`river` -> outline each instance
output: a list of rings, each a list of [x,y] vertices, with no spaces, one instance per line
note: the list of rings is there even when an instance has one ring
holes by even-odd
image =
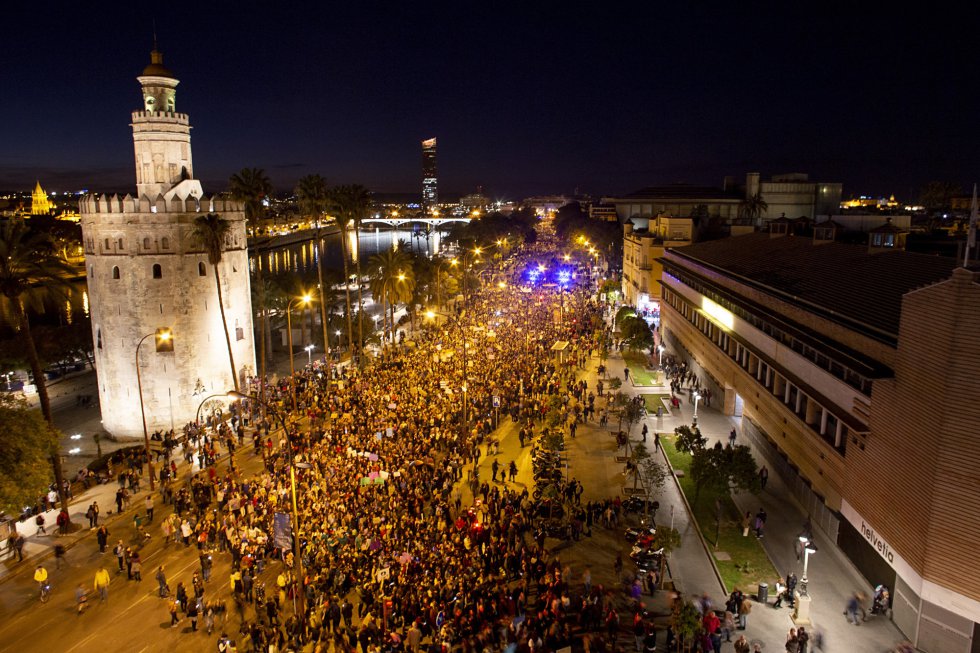
[[[316,262],[318,253],[312,240],[250,252],[250,264],[254,274],[256,265],[262,265],[263,272],[274,278],[290,276],[298,278],[303,287],[314,287],[317,282]],[[387,250],[395,244],[429,255],[438,252],[444,233],[432,231],[426,239],[424,232],[414,232],[406,230],[385,231],[363,230],[360,234],[360,245],[362,260],[362,271],[366,270],[367,259],[376,253]],[[86,281],[82,278],[71,283],[54,302],[54,306],[47,306],[43,312],[32,311],[31,318],[33,324],[61,325],[72,324],[79,315],[89,315],[89,301]],[[340,233],[324,236],[324,270],[343,271],[343,263]],[[3,336],[10,336],[13,320],[5,306],[0,319],[0,330]],[[352,232],[348,248],[354,258],[358,257],[355,236]]]

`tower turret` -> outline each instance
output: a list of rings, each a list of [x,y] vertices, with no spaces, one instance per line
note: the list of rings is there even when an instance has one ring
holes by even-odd
[[[169,199],[175,196],[184,199],[188,197],[200,198],[203,194],[200,183],[193,179],[193,171],[188,114],[176,113],[176,89],[179,81],[169,69],[164,66],[162,53],[155,48],[151,53],[151,62],[137,79],[142,86],[143,110],[132,113],[136,162],[137,188],[139,197],[145,195],[154,202],[159,194]]]

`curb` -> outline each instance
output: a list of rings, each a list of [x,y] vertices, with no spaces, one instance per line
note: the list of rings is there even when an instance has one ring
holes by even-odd
[[[659,452],[664,461],[691,520],[696,526],[695,530],[702,545],[711,563],[712,569],[725,595],[729,593],[727,587],[722,578],[715,559],[705,539],[699,524],[688,501],[682,489],[679,484],[675,471],[671,464],[662,447],[660,447]]]

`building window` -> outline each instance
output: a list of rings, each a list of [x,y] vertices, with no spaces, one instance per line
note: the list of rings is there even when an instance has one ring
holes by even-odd
[[[238,320],[236,320],[235,325],[235,329],[236,341],[244,340],[244,330],[239,324]]]
[[[120,279],[120,270],[118,266],[114,266],[112,269],[112,279],[116,280]]]
[[[201,262],[200,261],[198,266],[199,276],[203,277],[206,276],[206,268],[205,263]]]
[[[144,250],[148,250],[150,249],[151,239],[148,237],[144,237],[143,240],[143,248]]]
[[[169,238],[167,237],[163,237],[162,240],[162,249],[167,250],[169,249]]]
[[[160,264],[154,264],[152,268],[152,275],[154,279],[162,279],[162,268]]]
[[[100,350],[104,349],[103,348],[101,332],[101,328],[97,328],[96,332],[97,348]]]
[[[104,247],[106,251],[110,250],[110,240],[109,238],[105,238],[104,243]]]
[[[119,238],[118,241],[118,249],[120,250],[124,250],[123,238]]]

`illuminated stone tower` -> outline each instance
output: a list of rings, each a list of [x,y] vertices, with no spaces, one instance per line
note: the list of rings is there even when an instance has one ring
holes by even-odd
[[[138,78],[142,88],[143,108],[132,113],[137,191],[135,196],[88,195],[79,202],[100,396],[104,428],[118,438],[143,437],[137,380],[137,346],[142,338],[163,327],[173,330],[173,352],[157,352],[152,336],[138,349],[143,399],[149,432],[177,428],[194,419],[199,404],[207,395],[224,392],[234,386],[222,323],[213,270],[199,242],[192,236],[195,218],[215,212],[231,224],[220,265],[223,300],[239,381],[255,372],[247,248],[243,209],[238,203],[218,197],[205,197],[200,181],[193,178],[189,118],[175,110],[177,79],[163,64],[162,55],[154,49],[150,64]]]
[[[52,206],[47,194],[40,185],[39,181],[37,181],[35,190],[33,191],[32,196],[31,215],[47,215],[51,212]]]

